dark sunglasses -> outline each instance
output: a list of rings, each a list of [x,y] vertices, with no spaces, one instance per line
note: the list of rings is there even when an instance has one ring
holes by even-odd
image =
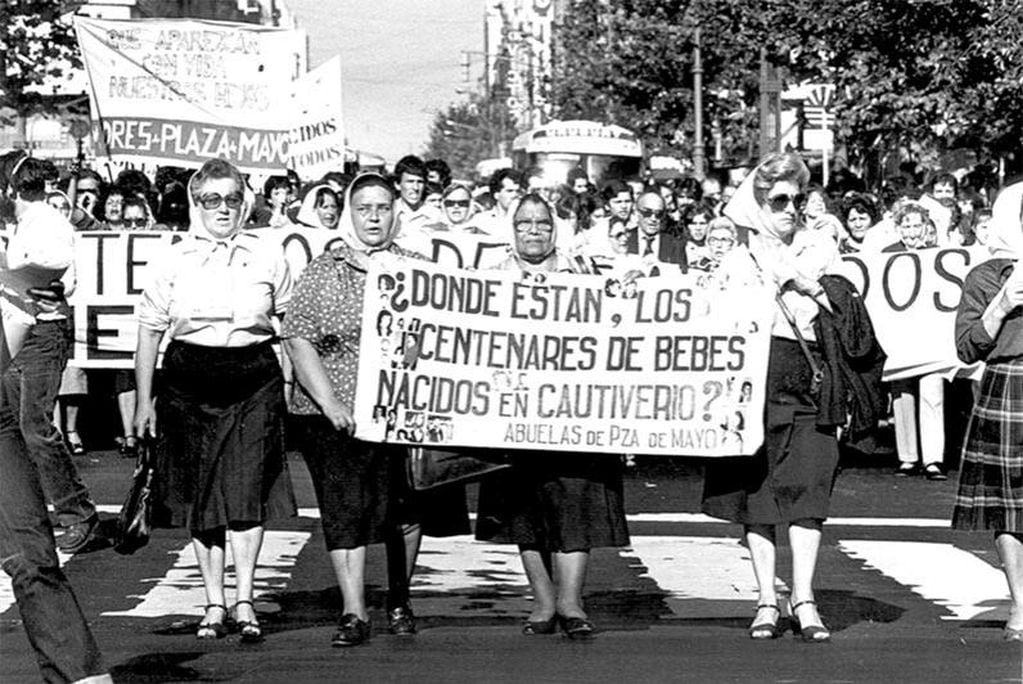
[[[141,228],[146,226],[148,222],[146,218],[139,217],[141,218],[129,218],[123,219],[123,223],[127,226]]]
[[[638,212],[642,217],[647,218],[660,218],[664,216],[665,210],[659,209],[639,208]]]
[[[791,202],[798,211],[804,207],[806,200],[806,194],[799,193],[795,195],[783,194],[775,195],[768,198],[768,202],[773,212],[780,212],[785,210]]]
[[[223,202],[230,209],[238,209],[243,203],[244,199],[242,195],[238,194],[232,194],[224,197],[219,194],[213,193],[195,199],[205,210],[214,210],[219,208]]]
[[[449,207],[458,207],[467,208],[470,206],[471,200],[459,200],[446,199],[444,202],[444,206]]]

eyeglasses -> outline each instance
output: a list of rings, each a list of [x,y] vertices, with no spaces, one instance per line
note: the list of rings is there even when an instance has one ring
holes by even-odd
[[[638,208],[638,213],[644,218],[661,218],[666,212],[662,209]]]
[[[82,194],[89,194],[98,195],[98,188],[88,187],[77,187],[76,190],[77,194],[81,195]]]
[[[233,210],[240,208],[244,201],[244,197],[240,194],[232,194],[225,197],[215,193],[196,198],[196,200],[205,210],[215,210],[219,208],[223,202],[228,208]]]
[[[798,210],[802,209],[806,202],[806,194],[799,193],[795,195],[781,194],[769,197],[768,202],[772,211],[777,212],[782,212],[792,203],[793,207]]]
[[[458,207],[467,208],[471,205],[471,200],[457,200],[447,199],[443,201],[445,207]]]
[[[514,225],[516,232],[521,233],[529,233],[531,228],[535,228],[539,233],[549,233],[553,231],[553,226],[551,222],[546,220],[521,220],[515,222]]]
[[[734,244],[735,240],[729,237],[712,237],[707,239],[708,244],[718,246],[730,246]]]
[[[126,218],[122,220],[124,224],[129,227],[141,228],[145,227],[148,223],[147,219],[143,217],[136,218]]]

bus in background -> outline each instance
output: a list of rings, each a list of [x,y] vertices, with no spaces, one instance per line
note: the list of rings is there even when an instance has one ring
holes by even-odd
[[[643,153],[642,144],[636,134],[622,127],[581,120],[553,121],[519,135],[513,140],[512,151],[515,168],[523,170],[536,166],[542,170],[544,185],[550,187],[566,183],[569,171],[576,167],[584,168],[591,183],[598,188],[609,178],[627,178],[639,175]]]

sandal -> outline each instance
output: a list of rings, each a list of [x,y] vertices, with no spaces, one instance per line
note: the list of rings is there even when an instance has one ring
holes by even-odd
[[[781,614],[779,607],[775,604],[759,604],[756,609],[757,612],[753,622],[748,631],[750,638],[756,640],[764,640],[775,639],[779,637],[781,633],[778,624]],[[760,610],[773,610],[773,620],[767,620],[756,623],[756,619],[760,614]]]
[[[235,611],[234,625],[240,635],[242,643],[253,643],[261,641],[263,637],[259,622],[254,617],[251,621],[241,620],[237,619],[237,608],[239,605],[246,604],[253,608],[253,616],[255,616],[254,603],[250,600],[237,600],[235,606],[234,613]]]
[[[82,455],[86,453],[86,450],[82,441],[77,431],[71,430],[66,433],[65,438],[69,449],[73,455]]]
[[[830,641],[831,637],[831,633],[823,624],[817,611],[816,602],[812,600],[808,600],[799,602],[791,606],[790,612],[793,630],[794,634],[800,635],[804,642],[813,643],[822,643]],[[803,625],[797,616],[797,610],[803,606],[808,606],[814,611],[814,615],[817,619],[817,624]]]
[[[205,606],[206,615],[203,620],[198,626],[196,633],[196,638],[200,640],[211,640],[224,638],[228,632],[225,622],[227,615],[227,610],[226,606],[222,604],[212,603]],[[214,609],[222,610],[222,615],[220,620],[208,620],[210,611]]]

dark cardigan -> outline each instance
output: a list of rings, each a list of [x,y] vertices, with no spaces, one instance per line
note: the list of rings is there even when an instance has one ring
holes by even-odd
[[[866,308],[859,294],[851,282],[842,276],[826,275],[819,280],[832,306],[832,312],[822,308],[814,324],[814,330],[825,364],[820,393],[817,423],[822,426],[844,425],[848,416],[850,436],[854,439],[875,428],[887,409],[887,398],[881,382],[883,367],[886,357],[877,340]]]

